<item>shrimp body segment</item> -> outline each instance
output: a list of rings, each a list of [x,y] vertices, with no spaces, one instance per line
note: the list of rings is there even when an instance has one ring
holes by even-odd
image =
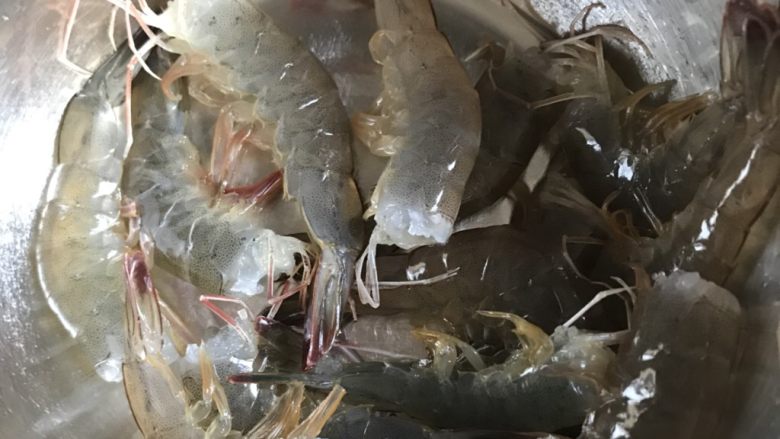
[[[119,189],[125,141],[121,110],[125,69],[134,54],[125,46],[97,70],[81,92],[72,99],[65,111],[58,138],[58,162],[49,180],[44,207],[40,217],[35,253],[38,277],[50,306],[68,331],[81,345],[88,359],[102,378],[108,381],[120,381],[124,339],[122,321],[122,258],[125,229],[120,217],[121,194]]]
[[[202,90],[219,89],[214,103],[225,106],[242,99],[251,103],[241,116],[242,120],[254,120],[271,132],[276,159],[283,169],[285,194],[299,202],[311,238],[321,251],[313,292],[313,303],[309,318],[308,331],[311,342],[309,364],[329,350],[338,331],[340,312],[352,283],[355,260],[363,244],[360,198],[352,174],[351,134],[349,120],[335,84],[320,62],[295,38],[282,32],[267,14],[245,0],[173,0],[161,15],[138,14],[148,24],[160,28],[172,39],[167,45],[184,55],[203,61],[181,66],[178,74],[196,73],[210,85]]]
[[[382,66],[384,89],[379,100],[378,115],[358,115],[353,122],[357,136],[373,150],[391,157],[374,190],[367,216],[374,215],[376,220],[375,241],[382,244],[393,244],[408,249],[430,244],[445,243],[452,233],[466,183],[478,154],[481,135],[481,115],[478,95],[445,37],[437,30],[430,4],[427,0],[378,0],[375,5],[379,29],[369,44],[374,60]]]

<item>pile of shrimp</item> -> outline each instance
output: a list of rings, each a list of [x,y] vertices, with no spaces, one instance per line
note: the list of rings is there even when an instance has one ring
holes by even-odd
[[[724,401],[742,398],[745,404],[778,404],[771,392],[752,394],[735,388],[731,374],[740,366],[743,273],[766,250],[765,229],[780,213],[777,189],[780,176],[780,10],[753,0],[728,0],[724,14],[721,48],[721,89],[673,99],[674,82],[629,84],[624,63],[614,62],[605,47],[629,47],[652,60],[650,50],[630,29],[617,25],[586,26],[593,4],[576,17],[568,35],[558,35],[529,8],[501,2],[535,38],[526,48],[490,40],[467,52],[446,35],[429,0],[321,1],[282,3],[296,16],[310,14],[350,31],[343,58],[333,61],[307,39],[308,25],[287,23],[271,0],[169,0],[155,9],[145,0],[105,0],[113,7],[110,36],[122,20],[128,39],[94,72],[63,113],[53,170],[41,210],[35,252],[38,276],[52,310],[82,349],[85,364],[104,380],[123,384],[131,412],[143,437],[273,438],[712,437],[727,430]],[[67,42],[77,27],[78,0],[66,22],[59,55],[66,67],[86,72],[68,59]],[[762,418],[755,430],[780,435],[776,422]]]

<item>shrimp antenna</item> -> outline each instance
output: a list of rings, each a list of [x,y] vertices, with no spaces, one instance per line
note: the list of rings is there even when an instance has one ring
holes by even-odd
[[[119,9],[117,6],[113,6],[110,16],[109,23],[107,29],[107,35],[110,43],[113,49],[117,51],[118,47],[115,38],[116,26],[116,22]]]
[[[634,288],[626,286],[624,282],[620,282],[622,285],[618,288],[609,289],[601,291],[595,295],[591,301],[589,302],[566,322],[562,326],[566,328],[571,326],[591,309],[596,305],[608,297],[621,294],[626,291],[633,299],[634,295]]]
[[[580,11],[571,22],[569,30],[569,36],[571,37],[575,36],[577,32],[576,28],[578,23],[581,23],[584,32],[587,27],[587,21],[589,17],[593,10],[598,9],[606,9],[606,5],[600,1],[587,6]]]
[[[67,53],[70,45],[70,40],[75,23],[79,8],[80,0],[73,0],[63,31],[58,42],[58,48],[56,57],[59,62],[70,69],[78,73],[87,76],[91,76],[92,72],[78,65],[70,60]]]
[[[376,260],[376,250],[377,242],[376,231],[371,236],[368,244],[363,253],[357,261],[355,273],[356,286],[361,303],[366,304],[376,309],[380,306],[380,290],[384,289],[388,290],[405,287],[414,286],[422,286],[431,285],[457,276],[461,267],[450,269],[443,273],[428,278],[412,280],[396,281],[379,281]],[[363,280],[364,275],[365,270],[365,281]]]
[[[356,268],[356,282],[359,296],[362,303],[367,304],[374,308],[379,308],[380,300],[378,276],[376,262],[377,232],[373,231],[365,250],[357,261]],[[364,267],[366,271],[366,279],[364,283],[363,277]]]
[[[252,317],[253,313],[252,310],[242,300],[226,296],[210,295],[201,295],[198,300],[211,311],[235,330],[250,346],[253,345],[253,341],[242,327],[238,324],[237,320],[230,316],[223,310],[217,306],[214,302],[220,302],[238,304],[247,315]]]
[[[154,12],[144,0],[140,0],[141,7],[140,11],[135,5],[132,0],[105,0],[110,4],[123,11],[125,16],[124,20],[130,48],[138,57],[140,64],[146,72],[156,79],[161,80],[159,76],[150,69],[143,59],[143,52],[138,49],[135,44],[132,37],[132,31],[131,16],[145,34],[154,42],[154,46],[160,47],[168,52],[172,52],[171,48],[165,44],[161,37],[150,29],[150,25],[154,26],[160,22],[159,16]],[[112,20],[114,24],[116,20]]]

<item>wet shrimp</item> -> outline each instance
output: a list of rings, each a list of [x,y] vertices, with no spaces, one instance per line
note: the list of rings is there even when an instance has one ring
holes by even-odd
[[[231,431],[231,417],[226,396],[207,353],[202,349],[198,352],[202,386],[201,393],[202,400],[192,401],[183,382],[164,357],[162,351],[164,343],[163,324],[159,303],[143,253],[139,250],[131,251],[124,256],[124,273],[127,291],[126,303],[127,357],[122,367],[125,389],[130,407],[136,422],[144,437],[153,438],[167,437],[186,438],[204,437],[204,430],[197,426],[212,413],[212,404],[219,414],[206,425],[205,437],[218,438],[226,437]]]
[[[654,288],[648,291],[639,291],[637,305],[632,315],[633,332],[620,349],[616,363],[619,380],[620,394],[589,417],[584,427],[582,438],[648,438],[665,437],[686,438],[715,437],[720,430],[719,421],[725,404],[740,328],[740,307],[735,297],[728,291],[702,279],[696,273],[674,272],[669,276],[658,279]]]
[[[498,335],[512,343],[511,335],[486,331],[482,322],[474,317],[474,312],[480,308],[497,310],[521,315],[547,331],[552,331],[583,306],[595,292],[593,287],[566,269],[567,265],[560,252],[560,235],[551,248],[540,235],[550,230],[530,229],[522,232],[511,226],[498,226],[455,233],[446,245],[420,248],[408,254],[388,255],[379,256],[379,279],[387,288],[382,306],[374,311],[366,307],[358,307],[358,318],[363,315],[405,313],[411,317],[411,323],[418,327],[434,324],[445,325],[458,337],[477,343]],[[401,286],[389,289],[395,281],[401,284],[409,279],[432,277],[456,268],[458,274],[444,280],[426,285]],[[588,318],[599,315],[595,311]]]
[[[337,383],[347,389],[347,401],[372,404],[377,409],[401,412],[439,428],[477,428],[516,431],[553,431],[579,425],[587,413],[601,404],[606,382],[605,374],[614,354],[601,344],[574,330],[560,332],[553,338],[548,337],[542,330],[516,315],[483,311],[485,317],[511,320],[522,347],[516,350],[502,363],[486,367],[480,355],[468,344],[449,335],[432,331],[416,332],[432,345],[433,362],[428,366],[381,363],[351,363],[334,372],[303,375],[277,374],[243,374],[229,378],[235,383],[274,382],[296,378],[314,387],[326,389]],[[469,366],[457,367],[458,351],[467,359]]]
[[[666,226],[658,238],[647,244],[643,258],[649,262],[651,271],[676,267],[699,272],[704,278],[720,284],[726,282],[742,250],[753,223],[759,218],[777,190],[780,166],[780,151],[778,115],[780,108],[777,77],[780,55],[776,49],[780,32],[777,7],[768,5],[759,6],[755,1],[733,0],[727,4],[724,21],[721,55],[724,79],[730,92],[743,100],[745,109],[745,128],[736,132],[722,160],[722,166],[699,187],[689,205]]]
[[[136,108],[134,142],[125,164],[124,190],[139,206],[142,230],[154,241],[155,265],[179,277],[211,295],[227,295],[245,300],[264,298],[257,306],[264,308],[278,276],[293,277],[298,263],[307,261],[307,245],[297,239],[278,235],[267,228],[257,210],[227,197],[216,197],[216,188],[204,183],[206,172],[201,166],[198,150],[184,134],[188,124],[177,103],[166,100],[155,81],[147,77],[135,84]]]
[[[720,164],[728,141],[740,128],[741,106],[738,101],[716,99],[712,93],[694,96],[655,107],[650,106],[640,107],[639,100],[652,92],[667,89],[669,84],[655,84],[638,91],[619,104],[610,106],[594,101],[580,101],[570,104],[557,126],[559,139],[575,177],[589,198],[598,205],[616,196],[610,203],[619,208],[629,208],[637,221],[644,221],[658,232],[661,224],[686,207],[694,197],[695,191]]]
[[[408,250],[423,245],[446,242],[452,233],[466,182],[473,167],[479,148],[481,125],[478,96],[460,62],[455,56],[447,40],[437,29],[430,1],[404,0],[377,0],[375,6],[379,30],[371,39],[370,46],[374,58],[382,67],[384,89],[378,102],[377,115],[359,114],[352,120],[356,135],[376,153],[391,156],[371,197],[371,204],[364,216],[374,216],[376,226],[359,264],[367,267],[366,283],[359,272],[357,278],[361,301],[377,306],[379,301],[376,276],[375,249],[378,244],[393,244]]]
[[[502,59],[500,54],[491,55],[491,65],[478,81],[476,87],[480,99],[482,125],[479,152],[466,184],[458,216],[459,221],[492,205],[508,194],[528,164],[534,152],[557,118],[559,109],[553,105],[534,109],[534,102],[543,101],[561,93],[559,85],[547,74],[548,62],[543,55],[532,49],[513,54],[509,49]]]
[[[381,315],[374,315],[359,313],[359,318],[355,321],[346,324],[343,330],[343,341],[340,345],[344,348],[352,350],[362,359],[366,361],[381,361],[420,360],[428,357],[427,350],[424,342],[413,335],[413,330],[422,328],[442,330],[449,329],[445,321],[439,318],[433,318],[428,322],[417,322],[415,317],[407,314]]]
[[[124,330],[122,324],[122,260],[126,230],[120,218],[121,194],[119,186],[125,149],[125,135],[121,106],[124,96],[124,80],[126,68],[133,58],[131,50],[125,45],[98,69],[79,94],[72,99],[65,111],[58,136],[56,165],[48,183],[44,207],[39,220],[35,250],[38,277],[50,306],[68,331],[81,344],[88,359],[102,378],[108,381],[120,381],[124,347]]]
[[[211,2],[172,0],[162,14],[155,14],[145,6],[139,12],[132,4],[118,3],[143,23],[161,29],[169,39],[164,44],[182,55],[181,61],[162,78],[166,86],[181,76],[191,77],[190,93],[205,101],[225,108],[232,119],[252,132],[253,136],[273,140],[274,155],[283,170],[285,194],[298,202],[309,229],[309,234],[319,251],[317,268],[307,328],[309,343],[307,364],[313,365],[322,354],[328,351],[339,328],[341,308],[352,285],[354,261],[362,246],[361,202],[352,176],[351,137],[349,121],[334,83],[318,60],[296,39],[279,30],[268,15],[245,0],[222,0]]]
[[[665,222],[687,206],[695,196],[695,191],[720,164],[731,138],[743,129],[743,111],[739,100],[719,100],[711,103],[679,128],[675,129],[667,141],[653,147],[637,166],[638,170],[634,185],[628,189],[634,198],[641,197],[646,198],[647,209],[660,221]]]
[[[263,358],[263,365],[268,364],[265,342],[257,338],[252,331],[253,321],[245,317],[235,324],[223,326],[217,333],[197,345],[189,345],[186,354],[180,357],[165,348],[176,329],[171,324],[163,333],[164,321],[157,292],[151,277],[151,272],[141,251],[128,252],[124,260],[127,283],[127,309],[128,353],[123,369],[125,389],[136,423],[146,438],[173,437],[212,438],[235,437],[263,438],[267,437],[314,438],[338,406],[345,392],[337,387],[300,423],[302,396],[302,384],[292,383],[287,393],[280,398],[274,397],[270,390],[228,385],[225,379],[228,375],[256,370],[254,364],[255,358]],[[301,398],[289,398],[291,392],[300,394]],[[246,333],[253,334],[249,341],[242,336]],[[243,333],[236,330],[239,325]]]
[[[574,74],[574,86],[567,99],[578,98],[569,103],[547,139],[554,148],[562,148],[567,165],[589,199],[599,205],[608,200],[616,207],[630,209],[636,221],[644,222],[643,226],[660,228],[659,222],[664,222],[688,204],[693,196],[691,190],[699,186],[718,165],[730,133],[739,127],[740,106],[736,101],[715,99],[715,93],[707,93],[660,105],[671,90],[673,81],[648,85],[634,92],[629,90],[604,57],[603,47],[598,36],[592,37],[596,29],[571,38],[546,43],[548,55],[552,60],[554,75],[565,82]],[[629,30],[617,26],[610,26],[602,31],[642,44]],[[592,38],[587,42],[578,40],[590,34]],[[591,60],[595,52],[597,61]]]
[[[564,439],[564,437],[545,433],[523,433],[504,431],[478,430],[440,430],[432,428],[419,421],[394,414],[374,412],[367,407],[358,406],[350,407],[335,414],[326,425],[321,436],[327,438],[352,439],[378,439],[391,438],[418,439],[489,439],[494,438],[517,439]]]

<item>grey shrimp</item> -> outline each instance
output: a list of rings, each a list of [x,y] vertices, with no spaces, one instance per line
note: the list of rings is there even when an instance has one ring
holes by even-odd
[[[732,363],[736,356],[741,310],[736,298],[728,291],[702,279],[696,273],[676,272],[660,278],[652,290],[639,292],[637,305],[632,315],[633,331],[619,351],[616,364],[619,377],[620,393],[590,416],[585,425],[582,438],[663,437],[717,437],[718,420],[726,398]]]
[[[662,232],[659,237],[645,246],[643,259],[649,262],[652,271],[674,267],[700,272],[702,277],[720,284],[727,281],[742,250],[753,224],[761,215],[777,190],[780,176],[780,101],[778,73],[780,73],[780,21],[777,7],[768,5],[760,6],[753,0],[730,0],[726,7],[722,37],[721,59],[726,92],[742,98],[745,108],[745,128],[736,131],[729,150],[722,159],[722,167],[705,181],[697,191],[691,202]]]

